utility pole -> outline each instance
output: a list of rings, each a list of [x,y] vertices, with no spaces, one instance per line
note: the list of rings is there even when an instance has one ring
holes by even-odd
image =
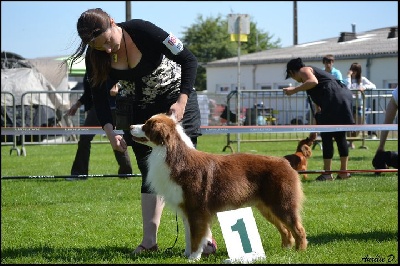
[[[293,35],[294,33],[293,38],[293,45],[297,45],[298,43],[297,25],[297,1],[293,1]]]
[[[131,1],[125,1],[126,3],[126,21],[132,20],[131,19]]]

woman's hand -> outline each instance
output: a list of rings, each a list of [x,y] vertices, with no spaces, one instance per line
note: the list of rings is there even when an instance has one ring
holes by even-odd
[[[127,145],[124,139],[121,135],[115,134],[110,140],[109,138],[112,147],[113,149],[114,150],[122,152],[125,152],[127,148]]]
[[[347,74],[347,77],[351,77],[353,73],[352,69],[351,71],[350,69]]]
[[[76,102],[75,104],[71,106],[71,108],[67,111],[67,115],[72,116],[74,116],[76,112],[80,107],[81,106],[80,102]]]
[[[118,94],[119,88],[119,83],[116,83],[110,90],[110,95],[112,96],[116,96]]]
[[[294,90],[297,88],[295,87],[285,87],[287,88],[283,88],[283,90],[284,94],[289,96],[294,94],[298,91]]]
[[[125,141],[122,136],[115,133],[112,125],[108,123],[109,124],[104,125],[104,127],[103,128],[109,140],[113,150],[119,151],[121,152],[125,152],[127,148],[127,145]]]
[[[178,99],[177,102],[172,105],[171,106],[168,114],[175,114],[175,116],[178,122],[180,122],[183,118],[187,101],[188,97],[186,94],[181,94]]]

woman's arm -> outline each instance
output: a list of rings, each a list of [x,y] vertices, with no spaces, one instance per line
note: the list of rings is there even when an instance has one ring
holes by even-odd
[[[398,110],[398,106],[397,106],[395,101],[393,97],[392,97],[389,102],[387,106],[386,111],[384,122],[384,124],[392,124],[396,116]],[[379,145],[377,149],[379,151],[384,151],[385,144],[388,136],[389,131],[385,130],[384,129],[381,133]]]
[[[376,85],[367,79],[366,77],[362,77],[362,84],[361,84],[364,89],[376,89]]]
[[[302,83],[302,84],[296,87],[288,87],[283,89],[284,93],[287,95],[292,95],[300,91],[305,91],[313,88],[318,84],[318,80],[314,74],[311,67],[302,67],[296,75],[295,79],[297,79],[295,80]]]

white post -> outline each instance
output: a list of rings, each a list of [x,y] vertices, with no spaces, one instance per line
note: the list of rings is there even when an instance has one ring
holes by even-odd
[[[241,29],[241,21],[240,23],[241,16],[238,16],[238,64],[237,83],[237,107],[236,118],[237,125],[239,125],[240,117],[240,99],[241,93],[240,74],[240,51],[241,43],[240,39]],[[237,136],[237,151],[240,152],[240,133],[238,133]]]

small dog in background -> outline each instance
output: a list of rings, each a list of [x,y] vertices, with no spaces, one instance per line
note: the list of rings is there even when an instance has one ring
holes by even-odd
[[[316,138],[316,134],[311,132],[310,136],[305,139],[299,141],[297,147],[295,154],[291,154],[284,156],[289,162],[293,169],[297,170],[298,171],[306,171],[308,166],[307,159],[311,157],[312,155],[312,151],[311,147],[313,144]],[[303,178],[306,179],[308,178],[308,174],[303,174]]]
[[[372,161],[372,165],[373,165],[375,169],[389,169],[389,167],[394,167],[392,168],[398,169],[398,152],[392,151],[377,151]],[[375,175],[380,175],[380,172],[376,172]]]

